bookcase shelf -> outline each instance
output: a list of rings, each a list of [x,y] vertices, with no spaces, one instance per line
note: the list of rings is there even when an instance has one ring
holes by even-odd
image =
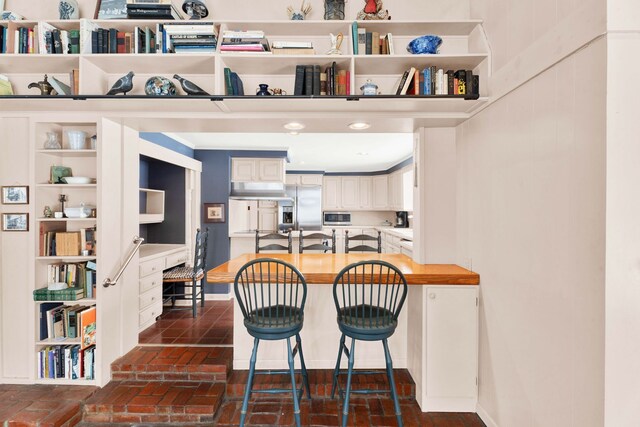
[[[57,222],[61,221],[66,222],[96,222],[98,218],[37,218],[36,221],[39,222]]]
[[[73,380],[65,379],[59,378],[61,379],[49,379],[46,378],[42,379],[36,379],[35,382],[37,384],[44,384],[67,385],[75,385],[90,386],[94,386],[98,385],[97,381],[95,380],[77,379]]]
[[[41,154],[45,154],[47,155],[61,157],[61,156],[68,157],[95,157],[97,153],[97,150],[85,149],[81,150],[61,149],[55,149],[51,150],[47,149],[36,150],[36,153]]]
[[[76,304],[89,306],[90,305],[95,305],[97,301],[98,300],[94,299],[82,298],[84,299],[72,300],[74,301],[66,300],[61,300],[39,301],[34,301],[35,304],[40,304],[54,302],[63,303],[67,304],[72,303]]]
[[[95,261],[97,257],[95,256],[38,256],[35,260],[42,261],[57,261],[78,262],[91,261]]]

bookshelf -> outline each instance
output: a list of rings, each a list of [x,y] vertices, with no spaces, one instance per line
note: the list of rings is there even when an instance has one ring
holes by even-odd
[[[99,169],[99,149],[70,150],[66,131],[75,130],[85,131],[88,137],[97,133],[97,122],[55,122],[39,121],[34,123],[32,137],[33,157],[32,180],[35,188],[33,202],[35,215],[36,233],[35,243],[34,286],[35,290],[46,288],[51,279],[52,273],[58,271],[57,278],[64,276],[78,284],[81,276],[87,281],[87,273],[92,276],[90,264],[100,265],[97,244],[93,246],[96,252],[82,253],[84,241],[78,236],[78,254],[60,255],[53,253],[45,236],[60,232],[89,232],[95,243],[99,242],[99,210],[97,193],[99,181],[95,184],[74,185],[49,183],[51,165],[70,167],[74,176],[87,176],[95,179]],[[36,301],[31,297],[35,307],[34,356],[32,362],[35,382],[40,384],[81,385],[99,385],[98,364],[94,362],[100,357],[100,346],[83,348],[80,331],[75,329],[73,334],[69,332],[70,324],[65,323],[63,337],[56,332],[52,337],[47,320],[49,314],[54,319],[53,310],[63,313],[76,312],[79,307],[70,310],[61,308],[79,306],[88,308],[94,306],[93,319],[97,310],[99,286],[95,286],[88,296],[85,290],[82,297],[75,299],[68,297],[48,297],[46,301]],[[46,205],[54,212],[61,210],[59,199],[60,193],[68,196],[64,207],[75,207],[83,203],[88,206],[95,206],[98,213],[97,217],[81,218],[46,218],[43,213]],[[75,366],[79,370],[79,362],[83,364],[83,377],[71,379],[71,373],[62,377],[50,378],[52,372],[55,377],[61,368],[70,373],[73,352],[76,353]],[[63,149],[48,150],[42,148],[48,131],[59,135]],[[76,356],[80,353],[85,354],[93,353],[92,374],[87,378],[88,365]],[[77,316],[90,312],[79,309]],[[74,271],[67,276],[59,271]],[[51,371],[51,363],[60,363]],[[97,273],[91,281],[96,281]],[[45,325],[47,329],[43,337]]]

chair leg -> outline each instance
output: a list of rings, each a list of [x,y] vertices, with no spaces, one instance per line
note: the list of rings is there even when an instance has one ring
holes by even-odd
[[[300,358],[302,375],[304,383],[307,393],[308,399],[311,400],[311,396],[309,383],[307,370],[302,350],[301,338],[300,338],[299,334],[296,334],[296,341]]]
[[[403,426],[401,411],[398,399],[394,378],[393,373],[392,359],[389,351],[387,339],[384,339],[383,342],[384,349],[386,362],[386,369],[389,382],[390,388],[391,393],[394,404],[397,421],[399,427]]]
[[[191,284],[192,288],[191,290],[192,296],[191,294],[192,300],[192,310],[193,318],[197,317],[197,295],[196,280],[193,280]]]
[[[244,425],[247,412],[248,408],[248,402],[250,398],[252,386],[253,379],[255,371],[256,358],[258,349],[259,339],[255,337],[254,341],[254,345],[252,353],[250,360],[250,365],[249,374],[246,387],[242,406],[241,411],[240,426],[243,427]]]
[[[335,392],[337,387],[338,382],[338,378],[341,360],[344,345],[345,341],[345,335],[342,333],[339,346],[337,359],[336,366],[334,370],[332,386],[331,392],[331,396],[332,400],[335,396]]]
[[[203,277],[200,282],[200,291],[201,303],[201,307],[204,307],[205,305],[205,280]]]
[[[288,360],[289,367],[291,378],[293,398],[295,423],[296,422],[296,427],[300,427],[301,423],[300,416],[300,409],[299,405],[296,385],[295,378],[294,365],[294,361],[293,354],[291,346],[290,338],[287,338]]]
[[[354,361],[355,344],[356,340],[352,337],[351,348],[349,355],[348,368],[348,372],[346,388],[345,397],[343,408],[342,427],[346,427],[348,419],[349,404],[349,400],[351,388],[351,384]]]

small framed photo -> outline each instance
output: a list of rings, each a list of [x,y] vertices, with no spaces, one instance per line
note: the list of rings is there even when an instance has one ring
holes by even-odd
[[[209,223],[225,223],[225,203],[204,203],[204,222]]]
[[[2,186],[2,204],[29,204],[29,186]]]
[[[28,217],[29,213],[2,213],[2,231],[28,231],[29,221]]]

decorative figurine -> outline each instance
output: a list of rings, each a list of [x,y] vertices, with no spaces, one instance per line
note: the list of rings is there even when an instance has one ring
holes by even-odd
[[[305,5],[305,0],[302,0],[301,6],[299,10],[298,11],[294,11],[293,7],[289,6],[287,9],[289,17],[292,20],[303,20],[307,17],[306,16],[310,14],[312,8],[310,4]]]
[[[189,95],[201,95],[207,96],[211,95],[192,82],[176,74],[172,77],[179,81],[183,90]]]
[[[365,84],[360,88],[365,96],[368,96],[377,95],[378,86],[369,79],[367,79]]]
[[[44,218],[53,218],[53,213],[50,207],[51,206],[46,205],[44,208],[43,214]]]
[[[173,82],[168,79],[164,77],[158,76],[150,77],[145,84],[145,94],[149,96],[174,96],[177,92],[176,87]]]
[[[204,18],[208,16],[209,12],[205,4],[202,0],[185,0],[182,6],[183,11],[189,16],[191,20],[198,20]]]
[[[28,89],[34,88],[38,88],[41,92],[40,96],[49,96],[55,94],[55,90],[54,89],[48,81],[48,77],[46,73],[43,80],[38,82],[33,82],[28,85]]]
[[[64,212],[64,205],[67,200],[67,196],[64,194],[60,194],[59,197],[58,201],[61,202],[61,208],[62,216],[63,218],[67,218],[67,216]]]
[[[106,95],[115,95],[122,92],[125,96],[127,92],[132,91],[133,85],[132,80],[134,76],[134,72],[130,71],[128,74],[122,77],[116,81],[112,87],[107,93]]]
[[[413,54],[438,54],[438,49],[442,43],[442,39],[438,36],[434,35],[425,35],[414,39],[407,45],[407,51]]]
[[[324,0],[324,20],[344,20],[345,16],[345,0]]]
[[[331,47],[326,53],[326,55],[341,55],[342,53],[340,49],[343,39],[343,35],[342,33],[338,33],[337,35],[330,33],[331,43]]]
[[[79,8],[77,0],[60,0],[58,9],[59,11],[59,20],[79,19]]]
[[[44,149],[58,149],[56,150],[62,149],[62,146],[58,134],[54,132],[46,132],[47,136],[47,138],[44,144]]]
[[[383,8],[382,0],[365,0],[366,3],[364,8],[357,15],[357,20],[387,20],[391,19],[387,10]]]
[[[258,84],[259,88],[256,92],[256,95],[259,96],[268,96],[272,95],[268,88],[268,84]]]

